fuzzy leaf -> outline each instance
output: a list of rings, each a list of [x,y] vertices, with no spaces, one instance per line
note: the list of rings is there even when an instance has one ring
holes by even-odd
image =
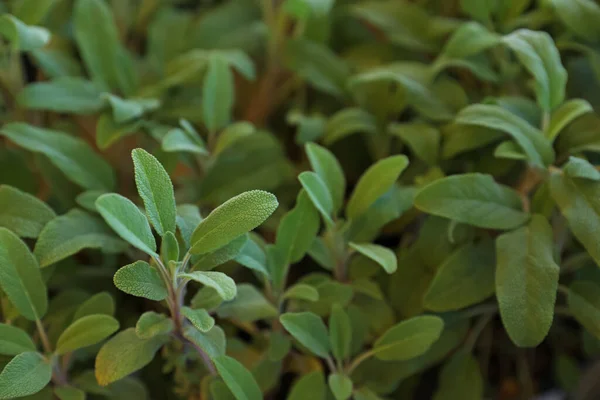
[[[179,274],[178,277],[198,282],[206,286],[214,288],[217,292],[225,301],[229,301],[235,298],[237,291],[235,283],[232,279],[223,273],[211,271],[195,271],[195,272]]]
[[[167,297],[167,291],[165,284],[157,271],[147,263],[143,261],[137,261],[119,269],[114,276],[114,283],[116,287],[124,292],[134,296],[141,297],[156,301],[161,301]]]
[[[373,349],[374,354],[378,359],[386,361],[395,360],[408,360],[419,356],[426,352],[439,338],[444,327],[444,323],[441,318],[434,316],[418,316],[401,322],[388,329],[380,338],[375,341]]]
[[[215,324],[214,318],[212,318],[208,312],[204,309],[192,309],[188,307],[182,307],[182,313],[192,324],[195,327],[202,332],[206,333],[212,329]]]
[[[21,237],[32,238],[37,238],[44,226],[55,217],[54,211],[45,203],[37,198],[29,194],[11,186],[5,185],[0,185],[0,227],[4,227],[12,231]]]
[[[212,252],[204,254],[194,259],[194,263],[193,270],[210,270],[231,260],[237,257],[250,239],[245,235],[241,235],[226,245]]]
[[[92,82],[86,80],[78,77],[61,77],[48,82],[39,82],[28,85],[21,91],[17,97],[19,104],[25,108],[36,110],[52,111],[60,113],[79,114],[84,115],[98,113],[102,108],[104,103],[101,97],[101,93]]]
[[[141,339],[150,339],[156,336],[169,334],[174,328],[173,320],[163,314],[159,314],[152,311],[142,313],[136,324],[135,331],[137,336]]]
[[[26,352],[32,351],[36,351],[36,347],[29,335],[26,332],[19,328],[14,326],[0,323],[0,354],[4,355],[13,356]]]
[[[389,274],[391,274],[395,272],[397,268],[397,261],[395,253],[391,250],[382,246],[370,243],[365,243],[359,244],[350,242],[349,246],[364,256],[374,261],[378,264]]]
[[[100,314],[95,314],[83,317],[77,320],[68,327],[64,331],[59,338],[56,347],[56,354],[60,355],[93,345],[103,340],[114,333],[119,329],[119,322],[111,316]]]
[[[198,346],[213,359],[225,355],[226,345],[226,337],[224,332],[219,326],[215,326],[208,332],[204,333],[191,326],[187,326],[184,331],[184,336]]]
[[[333,212],[333,200],[330,192],[322,178],[317,173],[308,171],[299,174],[298,178],[303,188],[315,207],[321,214],[326,223],[333,226],[332,214]]]
[[[0,399],[10,399],[32,395],[40,391],[50,382],[52,375],[52,367],[41,354],[34,352],[26,352],[18,355],[11,360],[4,368],[0,375]]]

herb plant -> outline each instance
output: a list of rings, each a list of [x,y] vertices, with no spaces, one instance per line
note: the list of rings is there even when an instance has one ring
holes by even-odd
[[[0,399],[199,399],[203,400],[314,399],[528,399],[549,389],[559,389],[577,399],[598,398],[596,359],[600,353],[600,120],[595,110],[600,106],[600,3],[588,0],[0,0]]]

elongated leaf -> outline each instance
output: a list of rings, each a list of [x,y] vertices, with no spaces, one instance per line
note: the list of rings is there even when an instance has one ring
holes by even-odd
[[[119,269],[115,274],[113,279],[115,286],[124,292],[134,296],[147,298],[151,300],[159,301],[167,298],[167,290],[164,282],[161,278],[158,272],[147,263],[143,261],[137,261]]]
[[[438,339],[443,331],[444,323],[441,318],[433,316],[420,316],[408,319],[390,328],[374,343],[373,352],[378,359],[387,361],[392,360],[408,360],[419,356],[426,352]]]
[[[34,26],[29,26],[14,16],[7,14],[0,16],[0,35],[10,42],[14,50],[29,51],[44,47],[50,40],[51,36],[49,31],[45,28]]]
[[[425,307],[436,312],[453,311],[479,303],[493,294],[495,289],[494,280],[494,267],[496,262],[494,254],[494,247],[492,241],[484,241],[478,244],[468,244],[455,252],[445,260],[438,270],[424,297],[424,303]]]
[[[416,207],[431,214],[447,218],[463,223],[485,228],[500,229],[512,229],[527,222],[529,218],[528,214],[522,211],[522,203],[518,193],[507,187],[497,184],[490,175],[472,173],[452,176],[435,181],[419,191],[414,201]]]
[[[350,242],[349,246],[364,256],[374,261],[378,264],[389,274],[391,274],[395,272],[397,268],[397,261],[395,253],[391,250],[385,247],[379,245],[368,243],[359,244]]]
[[[167,172],[156,158],[142,149],[134,149],[132,154],[135,170],[135,178],[138,191],[143,200],[145,208],[149,218],[157,232],[162,236],[167,232],[175,233],[176,225],[176,207],[173,186]]]
[[[250,239],[249,239],[247,235],[242,235],[232,241],[226,245],[212,252],[204,254],[194,259],[193,269],[206,271],[212,269],[237,257]]]
[[[45,155],[59,169],[71,180],[86,189],[93,190],[112,190],[115,184],[114,172],[108,163],[97,154],[82,140],[60,132],[36,127],[23,123],[11,123],[3,126],[0,133],[27,150]]]
[[[338,373],[334,373],[328,376],[328,384],[336,400],[347,400],[352,396],[353,384],[352,380],[348,376]]]
[[[221,356],[214,359],[212,359],[219,374],[222,378],[227,386],[238,400],[261,400],[263,397],[261,390],[252,374],[241,364],[233,358],[226,356]]]
[[[484,392],[484,386],[483,379],[478,362],[472,355],[464,352],[457,352],[444,366],[441,372],[439,382],[439,386],[433,400],[452,400],[456,399],[467,400],[478,400],[483,398]]]
[[[210,56],[208,64],[208,69],[204,78],[202,93],[202,102],[203,120],[210,132],[215,132],[223,127],[230,122],[233,105],[235,100],[233,75],[227,62],[222,58],[218,56]]]
[[[593,112],[593,108],[588,101],[581,99],[573,99],[565,102],[552,113],[550,122],[546,131],[546,135],[550,140],[554,140],[567,125],[579,117],[587,113]]]
[[[119,322],[111,316],[100,314],[95,314],[80,318],[70,325],[61,335],[58,340],[56,348],[56,354],[63,354],[98,343],[114,333],[119,329]]]
[[[5,228],[0,228],[0,286],[21,315],[30,320],[40,319],[46,313],[48,305],[47,294],[46,288],[37,261],[25,243],[13,233]]]
[[[597,338],[600,338],[600,287],[595,283],[587,281],[579,281],[574,283],[569,287],[568,302],[569,308],[575,318],[580,323],[591,333]]]
[[[223,304],[217,309],[217,313],[220,318],[228,318],[244,322],[250,322],[262,319],[267,319],[276,317],[278,313],[277,309],[253,286],[249,284],[240,284],[237,289],[237,295],[234,300]]]
[[[328,146],[343,138],[352,134],[359,133],[376,134],[378,130],[375,117],[364,110],[360,108],[348,108],[338,112],[329,118],[324,129],[324,141]]]
[[[96,201],[96,208],[110,227],[123,239],[135,247],[154,257],[159,257],[156,253],[156,243],[149,224],[146,218],[135,204],[128,199],[118,194],[110,193],[100,196]]]
[[[596,23],[600,17],[600,6],[594,2],[589,0],[550,0],[549,3],[553,5],[556,11],[556,15],[563,23],[567,28],[578,36],[590,42],[597,42],[600,38],[600,26]]]
[[[40,234],[35,246],[34,253],[42,268],[53,264],[85,249],[91,248],[100,249],[107,253],[117,253],[123,251],[127,248],[127,244],[114,235],[112,231],[99,218],[74,208],[66,214],[55,218],[46,225]]]
[[[319,292],[315,287],[305,284],[300,283],[294,285],[287,289],[283,296],[284,299],[296,299],[314,302],[319,300]]]
[[[191,326],[187,326],[184,331],[184,336],[203,350],[212,359],[225,355],[226,343],[226,337],[224,332],[219,326],[215,326],[208,332],[204,333]]]
[[[435,165],[437,161],[441,139],[440,131],[433,126],[425,123],[412,123],[408,124],[393,124],[388,127],[388,131],[392,134],[398,137],[409,146],[414,153],[421,159],[431,165]]]
[[[141,339],[150,339],[156,336],[169,334],[174,328],[173,320],[163,314],[159,314],[155,312],[149,311],[141,315],[136,324],[135,331],[137,336]]]
[[[175,128],[168,132],[164,137],[162,141],[162,149],[167,152],[186,152],[206,155],[208,153],[200,136],[196,136],[192,135],[183,129]]]
[[[4,227],[14,232],[20,237],[35,238],[39,235],[43,228],[55,215],[54,211],[42,201],[31,195],[11,186],[5,185],[0,185],[0,227]]]
[[[504,234],[497,239],[496,293],[503,323],[511,340],[519,347],[531,347],[536,346],[543,341],[549,330],[552,323],[558,283],[559,268],[553,260],[553,241],[552,228],[545,218],[539,215],[534,215],[528,225],[512,232]]]
[[[150,98],[124,99],[114,95],[108,94],[104,94],[102,99],[106,99],[112,109],[113,119],[117,124],[124,124],[142,116],[145,113],[156,109],[160,106],[160,102],[156,99]]]
[[[333,223],[332,215],[333,211],[333,200],[330,192],[325,183],[317,173],[313,172],[302,172],[298,177],[299,180],[306,193],[315,207],[321,214],[327,224],[332,225]]]
[[[79,306],[73,317],[74,322],[75,321],[81,318],[91,315],[99,314],[104,315],[113,316],[115,312],[115,303],[113,297],[107,292],[101,292],[91,297]]]
[[[150,339],[140,339],[137,336],[133,327],[119,333],[102,346],[96,358],[95,367],[95,372],[97,380],[100,385],[105,386],[118,380],[142,368],[151,362],[155,354],[170,338],[166,335],[158,335]]]
[[[177,207],[177,212],[176,223],[183,238],[186,244],[189,246],[192,234],[195,229],[203,219],[197,206],[190,204],[182,204]]]
[[[402,155],[385,158],[372,165],[360,178],[348,202],[346,209],[347,216],[350,218],[356,218],[368,210],[368,208],[394,184],[402,172],[408,165],[408,158]]]
[[[280,317],[280,321],[286,330],[300,343],[316,355],[320,357],[327,357],[331,347],[328,334],[327,329],[320,317],[310,312],[302,312],[300,313],[288,313],[284,314]]]
[[[212,211],[198,226],[193,233],[191,239],[192,247],[189,251],[193,254],[204,254],[215,250],[225,245],[234,239],[252,230],[264,222],[274,211],[278,205],[276,197],[268,192],[257,190],[253,190],[234,197]]]
[[[350,318],[343,308],[337,303],[333,308],[329,320],[329,333],[332,351],[333,355],[342,363],[350,354],[352,339],[352,328]]]
[[[229,277],[223,273],[211,271],[195,271],[195,272],[179,274],[180,279],[181,278],[192,280],[201,283],[206,286],[211,287],[216,290],[223,300],[228,301],[233,300],[235,297],[237,292],[235,282]]]
[[[52,375],[52,367],[41,354],[34,352],[26,352],[20,354],[15,357],[8,363],[0,374],[0,399],[10,399],[32,395],[40,391],[50,382]]]
[[[308,143],[305,147],[306,152],[312,168],[321,178],[325,183],[329,190],[333,201],[333,212],[339,211],[343,203],[346,187],[346,183],[343,170],[335,156],[327,149],[314,143]]]
[[[563,168],[564,173],[571,178],[587,179],[595,181],[600,181],[600,171],[597,170],[594,165],[591,164],[587,161],[581,158],[575,157],[570,157],[568,162]]]
[[[35,351],[36,347],[29,335],[26,332],[19,328],[11,325],[4,324],[0,324],[0,354],[4,355],[13,356],[26,352]]]
[[[476,54],[495,46],[501,42],[501,38],[493,32],[491,32],[482,25],[476,22],[471,21],[463,24],[456,30],[446,44],[442,53],[444,57],[455,58],[465,58]]]
[[[20,92],[17,98],[19,104],[26,108],[38,110],[45,110],[63,113],[82,114],[92,114],[100,111],[103,106],[103,101],[101,97],[101,93],[92,82],[76,77],[62,77],[49,82],[44,82],[34,83],[27,86]]]
[[[554,152],[549,141],[545,138],[543,133],[539,130],[531,125],[526,121],[499,106],[492,105],[476,104],[465,108],[458,114],[455,121],[460,124],[481,126],[501,131],[511,136],[527,156],[528,160],[534,164],[541,167],[546,166],[552,163],[554,159]]]

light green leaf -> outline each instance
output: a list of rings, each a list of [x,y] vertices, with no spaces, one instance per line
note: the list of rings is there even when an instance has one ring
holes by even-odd
[[[593,282],[589,281],[578,281],[569,286],[568,303],[569,309],[577,321],[595,337],[600,339],[600,286]]]
[[[66,214],[55,218],[48,223],[41,232],[35,246],[34,253],[42,268],[46,267],[73,255],[84,249],[99,249],[107,253],[118,253],[127,249],[127,244],[122,241],[105,225],[101,219],[77,209],[73,209]]]
[[[135,204],[128,199],[118,194],[112,193],[101,195],[96,201],[96,206],[99,212],[110,227],[123,239],[135,247],[154,257],[158,257],[156,250],[156,243],[149,224],[146,218]]]
[[[85,391],[71,386],[63,386],[54,388],[54,394],[61,400],[86,400],[86,395]]]
[[[564,173],[571,178],[586,179],[596,181],[600,181],[600,171],[597,170],[594,165],[591,164],[587,161],[581,158],[575,157],[570,157],[568,162],[563,168]]]
[[[103,106],[103,102],[100,96],[101,93],[92,82],[86,80],[78,77],[61,77],[48,82],[39,82],[27,85],[18,95],[17,99],[20,105],[25,108],[37,110],[51,111],[60,113],[81,114],[93,114],[101,110]]]
[[[552,228],[546,219],[539,215],[534,215],[529,224],[512,232],[501,235],[496,241],[497,257],[496,280],[496,293],[503,323],[510,338],[518,347],[533,347],[541,343],[546,336],[552,323],[559,275],[559,269],[553,258],[553,237]]]
[[[501,131],[511,136],[525,153],[530,162],[538,166],[543,167],[551,164],[554,159],[554,152],[550,143],[541,131],[531,125],[526,121],[507,110],[499,106],[494,105],[476,104],[464,108],[457,116],[455,121],[460,124],[481,126]]]
[[[208,312],[204,309],[194,309],[187,307],[182,307],[182,313],[192,324],[195,327],[202,332],[206,333],[212,329],[215,324],[214,318],[212,318]]]
[[[8,363],[0,374],[0,399],[9,399],[28,396],[36,393],[40,391],[50,382],[52,375],[52,367],[41,354],[34,352],[27,352],[19,354]]]
[[[309,398],[312,400],[326,400],[326,392],[325,379],[322,371],[314,371],[303,375],[296,381],[289,394],[287,400],[304,400]]]
[[[162,149],[166,152],[187,152],[197,154],[207,155],[208,153],[204,143],[199,135],[194,135],[183,129],[178,128],[174,128],[165,135],[162,141]]]
[[[176,223],[186,244],[189,246],[192,234],[195,229],[199,224],[202,220],[198,207],[192,204],[182,204],[177,206],[177,212]]]
[[[29,51],[44,47],[50,40],[51,36],[50,32],[45,28],[34,26],[29,26],[14,16],[5,14],[0,17],[0,35],[10,42],[14,50]]]
[[[36,347],[29,335],[26,332],[19,328],[11,325],[0,323],[0,354],[4,355],[13,356],[26,352],[35,351]]]
[[[132,156],[135,169],[135,179],[138,191],[143,201],[149,218],[157,232],[162,236],[167,232],[175,233],[176,227],[176,209],[173,185],[167,172],[158,160],[143,149],[138,148],[132,151]]]
[[[240,139],[250,136],[256,132],[256,128],[251,123],[244,121],[240,122],[235,122],[229,125],[222,130],[219,134],[217,141],[213,150],[213,154],[216,155],[220,154],[223,151],[231,146]]]
[[[226,245],[212,252],[204,254],[193,259],[194,263],[193,268],[195,270],[210,270],[231,260],[238,256],[246,244],[250,240],[247,235],[241,235]]]
[[[161,244],[160,255],[162,260],[165,265],[172,261],[176,262],[179,261],[180,254],[179,243],[174,233],[169,231],[163,236]]]
[[[55,217],[54,211],[45,203],[34,196],[8,185],[0,185],[0,227],[4,227],[12,231],[21,237],[32,238],[37,238],[44,226]]]
[[[87,316],[97,314],[104,315],[113,316],[115,312],[115,303],[113,297],[107,292],[101,292],[96,294],[88,299],[78,307],[73,318],[74,321]]]
[[[336,400],[345,400],[349,399],[352,395],[353,387],[353,383],[351,379],[347,376],[339,373],[334,373],[328,376],[328,384]]]
[[[159,100],[151,98],[123,99],[117,96],[111,94],[105,93],[102,98],[107,100],[112,110],[113,120],[118,124],[123,124],[129,122],[138,118],[149,112],[159,108],[160,104]]]
[[[492,241],[483,241],[477,244],[467,244],[456,251],[443,262],[436,274],[424,297],[424,306],[428,309],[438,312],[453,311],[477,304],[492,295],[495,289],[494,279],[495,271],[495,251]]]
[[[592,0],[549,0],[549,2],[555,9],[556,17],[562,21],[567,28],[578,36],[592,43],[600,41],[600,26],[596,23],[600,17],[600,7]]]
[[[136,334],[134,328],[129,328],[117,334],[102,346],[96,358],[95,367],[95,372],[98,383],[104,387],[142,368],[151,362],[155,354],[163,345],[169,341],[169,336],[165,335],[158,335],[150,339],[140,339]]]
[[[48,304],[46,288],[37,261],[25,243],[13,233],[5,228],[0,228],[0,286],[11,302],[17,309],[21,315],[30,320],[40,319],[46,313]]]
[[[545,133],[550,140],[555,140],[562,130],[574,120],[587,113],[593,112],[593,108],[587,100],[581,99],[572,99],[565,102],[552,113],[550,121]]]
[[[298,178],[303,188],[315,207],[321,214],[323,218],[328,225],[333,225],[332,215],[333,211],[333,200],[330,192],[325,183],[317,173],[309,171],[306,171],[299,174]]]
[[[202,94],[202,104],[203,120],[209,132],[216,132],[228,124],[231,119],[231,115],[235,99],[233,75],[227,62],[222,58],[218,56],[210,56],[207,71],[203,81]]]
[[[439,386],[434,396],[434,400],[453,400],[457,399],[464,400],[479,400],[484,398],[484,384],[478,361],[471,354],[464,352],[457,352],[449,361],[445,363],[441,371],[439,381]]]
[[[134,296],[141,297],[156,301],[161,301],[167,297],[167,290],[161,277],[157,271],[147,263],[143,261],[137,261],[119,269],[115,274],[113,280],[116,287],[124,292]]]
[[[213,359],[216,368],[219,374],[227,386],[238,400],[261,400],[263,397],[261,390],[252,374],[241,364],[233,358],[224,355]]]
[[[484,228],[497,229],[513,229],[527,222],[530,215],[522,211],[522,203],[518,193],[508,187],[497,184],[491,176],[477,173],[470,174],[456,175],[435,181],[419,191],[414,201],[416,207],[422,211],[435,215],[451,219],[459,222]]]
[[[327,149],[314,143],[309,143],[305,145],[305,150],[312,168],[321,178],[328,188],[332,198],[333,204],[333,209],[334,213],[340,210],[343,204],[346,188],[346,183],[343,170],[335,156]]]
[[[535,87],[537,102],[545,112],[550,112],[561,104],[565,98],[565,94],[567,78],[567,72],[562,64],[559,53],[551,36],[545,32],[520,29],[504,37],[502,42],[515,52],[517,57],[523,65],[533,76],[536,82]]]
[[[225,301],[233,300],[236,296],[237,291],[235,281],[223,273],[222,272],[208,271],[195,271],[195,272],[179,274],[180,278],[196,281],[206,286],[214,288]]]
[[[225,245],[240,236],[259,226],[274,212],[278,205],[276,197],[268,192],[257,190],[251,190],[230,199],[214,210],[200,223],[193,233],[191,239],[192,247],[189,251],[193,254],[203,254],[211,252]]]
[[[193,343],[200,347],[203,351],[207,353],[211,359],[213,359],[225,355],[226,345],[226,337],[224,331],[218,326],[214,326],[211,330],[206,333],[204,333],[192,326],[189,326],[184,329],[184,336]]]
[[[119,322],[111,316],[100,314],[93,314],[78,319],[69,326],[65,330],[61,335],[58,340],[55,352],[60,355],[93,345],[105,339],[114,333],[119,329]]]
[[[141,339],[150,339],[156,336],[169,334],[174,328],[173,320],[163,314],[159,314],[153,311],[149,311],[142,314],[136,323],[135,330],[137,336]]]
[[[0,133],[18,145],[30,151],[44,155],[71,180],[86,189],[93,190],[111,190],[115,185],[114,173],[110,165],[90,148],[88,144],[81,139],[56,131],[39,128],[23,123],[8,123],[1,128]]]
[[[20,0],[20,1],[12,4],[12,13],[18,18],[26,24],[39,24],[51,9],[54,4],[55,0]]]
[[[374,164],[367,169],[360,178],[348,202],[346,209],[347,216],[350,218],[357,218],[362,214],[381,196],[390,189],[391,186],[396,182],[403,170],[407,167],[409,162],[407,157],[403,155],[399,155],[386,158],[379,161]]]
[[[327,329],[320,317],[310,312],[302,312],[298,313],[286,313],[280,316],[279,320],[286,330],[301,344],[316,355],[323,358],[327,357],[331,347],[328,334]]]
[[[350,354],[352,338],[352,328],[350,319],[348,315],[341,305],[336,304],[332,307],[332,311],[329,318],[329,334],[333,356],[340,362],[343,362]]]
[[[380,338],[376,340],[372,351],[377,358],[384,361],[397,360],[408,360],[419,356],[426,352],[439,338],[444,328],[444,323],[441,318],[434,316],[419,316],[408,319],[397,324],[387,330]]]
[[[253,286],[249,284],[240,284],[237,288],[237,295],[234,300],[223,304],[217,309],[218,316],[221,318],[235,319],[241,322],[250,322],[262,319],[268,319],[278,316],[278,310]]]
[[[324,140],[325,144],[330,145],[345,137],[355,133],[365,133],[373,135],[378,132],[376,118],[366,111],[360,108],[348,108],[337,112],[328,119],[325,125]]]
[[[429,164],[434,166],[437,162],[441,140],[441,135],[439,130],[432,125],[425,123],[411,123],[401,124],[393,123],[388,127],[388,131],[399,138],[408,145],[415,155]]]
[[[294,299],[314,302],[319,300],[319,294],[317,289],[312,286],[305,284],[299,283],[292,286],[286,290],[283,296],[284,299]]]
[[[385,247],[379,245],[368,243],[354,243],[350,242],[349,246],[364,256],[374,261],[378,264],[389,274],[391,274],[395,272],[397,268],[397,261],[395,253],[391,250]]]
[[[501,42],[501,38],[496,34],[490,31],[482,25],[473,21],[462,23],[459,28],[455,30],[453,34],[447,42],[442,52],[442,56],[450,58],[466,58],[472,56],[497,45]]]
[[[92,190],[86,191],[78,195],[75,200],[80,207],[88,211],[96,213],[97,211],[95,204],[96,199],[107,192],[103,191]]]

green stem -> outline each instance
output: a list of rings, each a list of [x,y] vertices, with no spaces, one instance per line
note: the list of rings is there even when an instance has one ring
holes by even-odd
[[[42,320],[36,319],[35,321],[36,327],[38,332],[45,352],[49,354],[53,353],[51,345],[44,327],[41,321]]]
[[[471,352],[473,349],[479,337],[489,322],[491,321],[495,314],[495,312],[491,312],[486,314],[485,314],[480,317],[477,322],[472,329],[466,341],[464,346],[467,351]]]
[[[373,356],[375,353],[374,349],[365,352],[361,354],[353,360],[346,370],[346,375],[351,375],[354,370],[363,362]]]

